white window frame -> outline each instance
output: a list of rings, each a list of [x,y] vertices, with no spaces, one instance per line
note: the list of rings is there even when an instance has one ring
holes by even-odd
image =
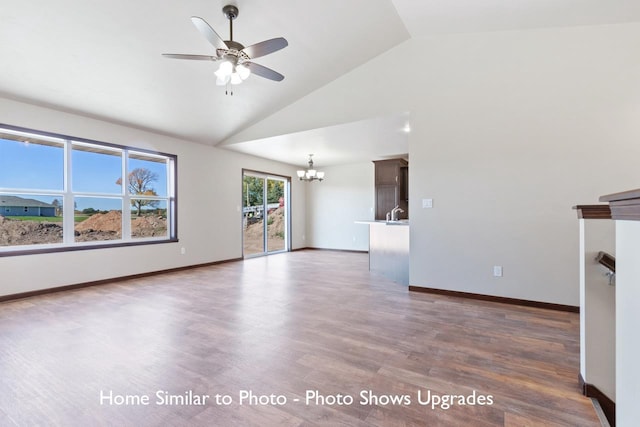
[[[63,200],[63,212],[72,212],[63,216],[63,243],[4,246],[0,246],[0,257],[38,253],[59,252],[71,250],[105,248],[173,242],[177,242],[177,190],[176,185],[177,159],[176,155],[80,138],[23,128],[0,123],[0,130],[10,134],[47,140],[61,144],[64,150],[64,177],[62,190],[45,190],[29,188],[16,188],[4,187],[0,180],[0,195],[25,195],[54,197]],[[119,194],[94,193],[83,191],[73,191],[72,180],[72,155],[73,145],[92,146],[107,150],[119,151],[122,162],[121,176],[123,180]],[[122,218],[121,239],[111,240],[87,242],[76,242],[74,234],[75,219],[74,201],[76,197],[91,197],[119,199],[122,205]],[[167,187],[166,196],[154,196],[130,194],[125,180],[129,173],[128,162],[130,153],[147,157],[156,157],[165,161]],[[167,235],[156,237],[131,237],[131,203],[132,199],[141,199],[158,200],[166,204],[167,214]]]

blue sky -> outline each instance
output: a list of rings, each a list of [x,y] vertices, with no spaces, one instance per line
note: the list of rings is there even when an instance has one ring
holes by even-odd
[[[23,189],[63,191],[63,167],[64,155],[62,146],[51,146],[11,140],[0,139],[0,190]],[[121,177],[121,157],[117,155],[110,155],[80,150],[73,150],[72,159],[72,186],[74,192],[86,192],[119,195],[123,189],[115,183]],[[159,196],[166,196],[166,164],[146,160],[130,158],[129,169],[146,168],[157,174],[158,180],[151,185]],[[81,210],[88,207],[101,210],[120,209],[118,201],[111,199],[89,198],[77,198],[77,208]],[[50,203],[52,197],[27,196]],[[23,196],[16,191],[15,195]]]

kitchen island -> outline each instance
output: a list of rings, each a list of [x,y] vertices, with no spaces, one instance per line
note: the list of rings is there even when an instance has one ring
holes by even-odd
[[[382,220],[374,221],[356,221],[356,223],[369,225],[369,267],[370,271],[378,272],[400,284],[408,286],[409,282],[409,220],[391,221],[386,221]]]

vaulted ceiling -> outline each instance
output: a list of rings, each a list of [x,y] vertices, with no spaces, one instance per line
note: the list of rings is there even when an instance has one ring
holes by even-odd
[[[0,56],[3,64],[0,68],[0,96],[25,101],[214,146],[334,80],[340,76],[410,38],[446,33],[495,31],[564,26],[620,23],[640,20],[640,3],[636,0],[420,0],[325,0],[321,1],[271,0],[192,0],[159,2],[155,0],[112,0],[106,3],[71,0],[23,1],[0,0]],[[287,48],[254,61],[282,73],[286,78],[280,83],[253,76],[235,88],[233,96],[225,95],[225,89],[215,85],[216,63],[201,61],[184,61],[162,58],[161,53],[214,54],[214,50],[188,19],[193,16],[203,17],[224,39],[228,38],[228,22],[220,11],[226,3],[238,5],[240,12],[234,23],[234,39],[246,45],[276,37],[285,37],[290,44]],[[397,128],[406,120],[406,111],[380,120]],[[339,138],[340,129],[309,131]],[[239,143],[237,149],[267,156],[247,144]],[[378,117],[359,124],[362,129],[375,128]],[[295,134],[286,142],[269,139],[275,148],[297,140]],[[355,132],[358,124],[341,130],[346,134]],[[400,144],[407,134],[398,133]],[[298,142],[300,152],[307,152]],[[293,152],[284,148],[283,155]]]

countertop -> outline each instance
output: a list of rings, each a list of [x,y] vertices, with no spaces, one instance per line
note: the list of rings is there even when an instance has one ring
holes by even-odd
[[[408,218],[403,220],[394,221],[378,220],[360,220],[354,222],[360,224],[377,225],[401,226],[409,226],[409,222]]]

